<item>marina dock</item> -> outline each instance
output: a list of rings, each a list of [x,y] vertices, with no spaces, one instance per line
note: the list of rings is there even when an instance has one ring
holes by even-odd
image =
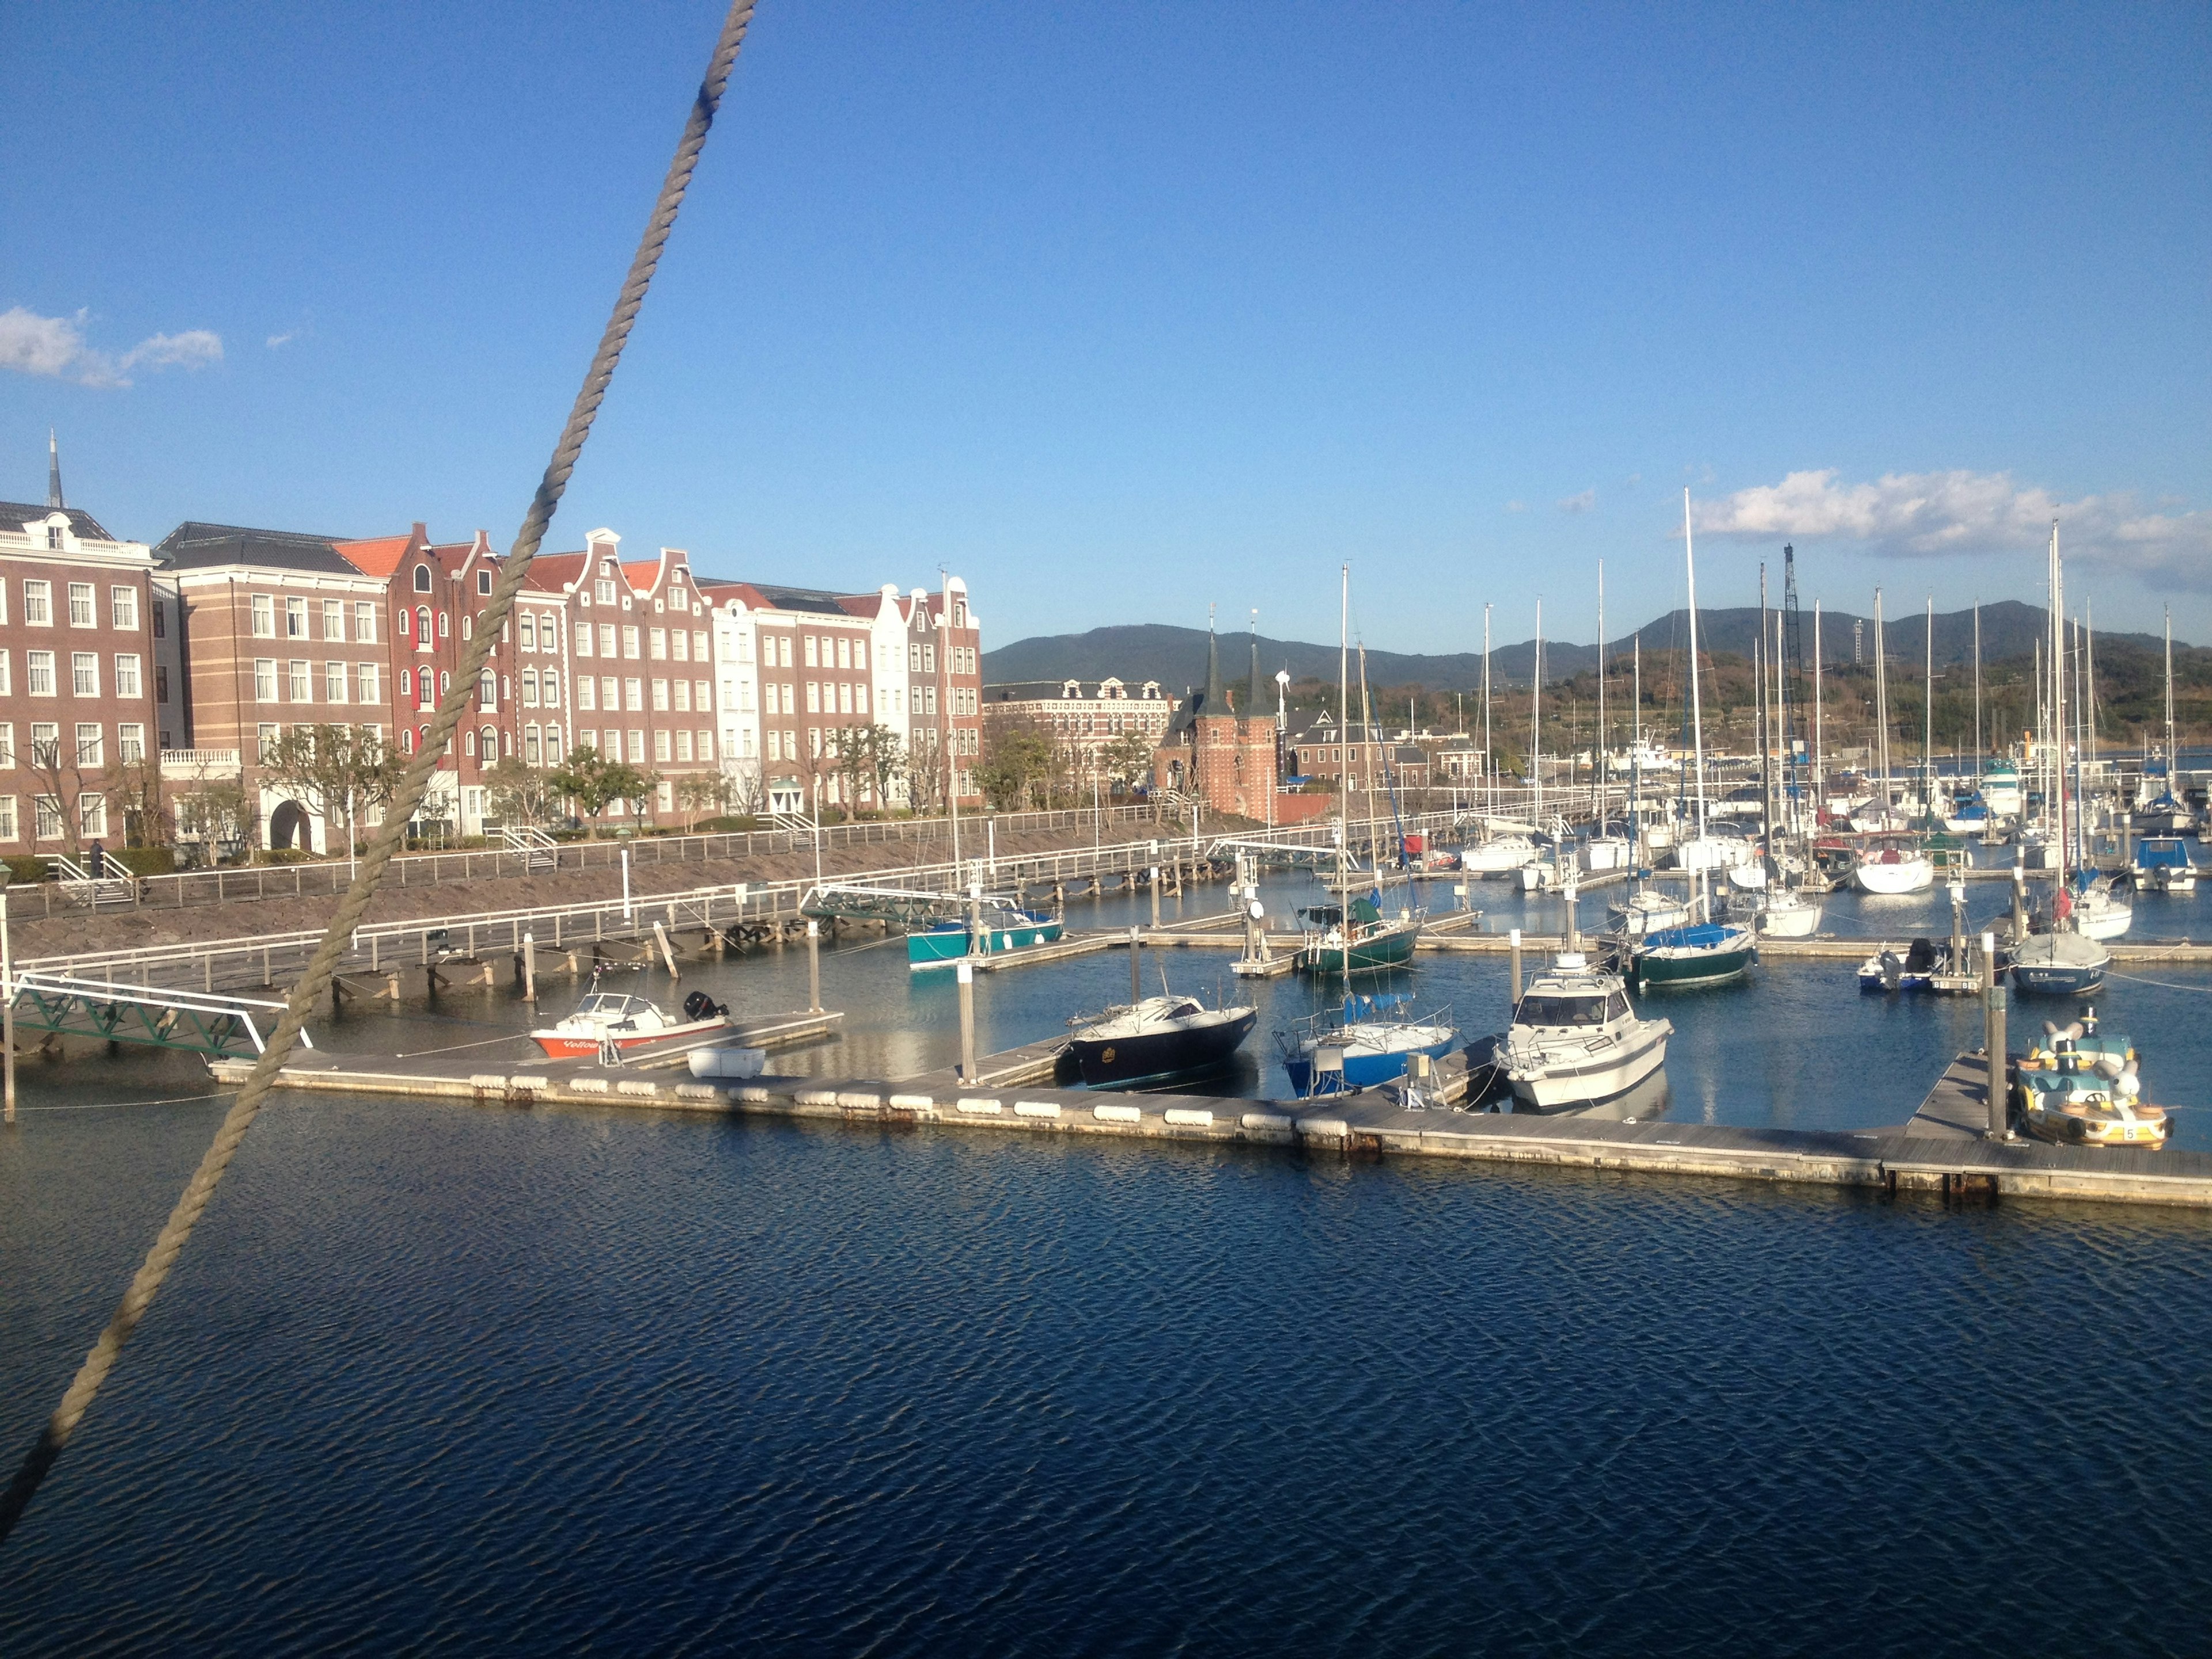
[[[740,1084],[664,1080],[627,1068],[556,1062],[514,1071],[471,1071],[464,1062],[313,1054],[285,1066],[279,1084],[295,1089],[450,1098],[516,1105],[605,1105],[980,1133],[1048,1133],[1261,1146],[1336,1156],[1439,1158],[1623,1175],[1727,1179],[1895,1194],[1923,1191],[1955,1199],[2039,1198],[2212,1208],[2212,1154],[2078,1148],[1980,1139],[1971,1126],[1979,1085],[1960,1072],[1954,1100],[1942,1083],[1911,1124],[1892,1130],[1822,1132],[1742,1128],[1658,1119],[1639,1122],[1437,1108],[1406,1110],[1379,1090],[1322,1101],[1256,1101],[1188,1095],[1097,1092],[1045,1083],[1060,1040],[1050,1039],[980,1061],[972,1085],[940,1071],[898,1080],[767,1078]],[[216,1061],[218,1081],[241,1081],[250,1063]]]

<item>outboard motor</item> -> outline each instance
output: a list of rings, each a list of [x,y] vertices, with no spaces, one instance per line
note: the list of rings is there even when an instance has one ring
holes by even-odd
[[[688,994],[683,1004],[683,1011],[688,1019],[696,1021],[714,1017],[727,1017],[727,1006],[716,1002],[706,991],[696,989]]]

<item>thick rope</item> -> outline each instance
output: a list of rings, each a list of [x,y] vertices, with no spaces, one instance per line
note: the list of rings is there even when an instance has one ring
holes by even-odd
[[[480,677],[567,485],[661,256],[738,55],[757,0],[733,0],[660,192],[602,339],[459,673],[435,714],[431,732],[397,788],[386,817],[266,1048],[111,1320],[0,1499],[0,1541],[12,1531],[63,1450],[173,1267],[293,1049],[308,1012],[318,1005],[428,788],[437,763],[477,696]]]

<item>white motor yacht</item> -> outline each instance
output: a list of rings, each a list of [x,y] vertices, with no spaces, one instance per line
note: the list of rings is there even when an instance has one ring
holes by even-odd
[[[1462,870],[1468,874],[1497,875],[1508,874],[1535,861],[1539,851],[1534,842],[1526,835],[1502,835],[1462,848]]]
[[[1662,1067],[1672,1024],[1664,1019],[1645,1019],[1635,1014],[1622,976],[1592,969],[1580,952],[1562,952],[1551,970],[1534,979],[1515,1010],[1513,1023],[1497,1048],[1516,1100],[1538,1112],[1562,1111],[1590,1106],[1624,1095]]]

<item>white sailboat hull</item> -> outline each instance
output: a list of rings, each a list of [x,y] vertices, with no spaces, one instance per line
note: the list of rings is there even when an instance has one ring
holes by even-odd
[[[1782,939],[1801,939],[1811,937],[1818,929],[1822,915],[1822,906],[1813,903],[1802,903],[1780,908],[1770,908],[1762,912],[1759,919],[1759,930],[1767,936]]]
[[[1893,863],[1862,863],[1855,869],[1854,878],[1862,891],[1876,895],[1897,896],[1925,890],[1933,885],[1933,865],[1924,857],[1914,856]]]

